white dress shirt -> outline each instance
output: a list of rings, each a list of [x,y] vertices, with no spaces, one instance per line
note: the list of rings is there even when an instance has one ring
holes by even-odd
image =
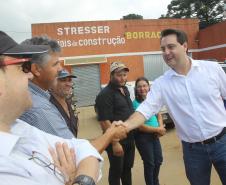
[[[92,156],[96,157],[100,161],[104,161],[100,155],[96,150],[87,140],[79,139],[63,139],[59,137],[48,134],[36,128],[29,125],[21,120],[16,120],[16,122],[11,129],[11,133],[0,132],[0,184],[3,185],[60,185],[65,184],[58,179],[57,179],[52,170],[48,169],[47,167],[43,167],[39,165],[32,160],[29,160],[32,154],[32,150],[38,152],[47,157],[52,161],[48,149],[50,146],[55,148],[55,142],[67,142],[69,146],[75,148],[76,162],[77,166],[81,161],[87,157]]]
[[[174,121],[179,138],[184,141],[193,143],[194,142],[199,142],[215,136],[220,133],[223,128],[226,127],[226,110],[225,110],[222,98],[226,100],[226,75],[220,65],[214,62],[195,60],[190,59],[192,63],[190,70],[186,76],[178,74],[174,70],[170,69],[162,76],[155,80],[145,101],[138,107],[137,111],[141,113],[148,119],[153,115],[159,112],[162,106],[166,104],[170,115]]]

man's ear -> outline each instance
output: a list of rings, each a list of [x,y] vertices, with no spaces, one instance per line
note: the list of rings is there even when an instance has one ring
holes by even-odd
[[[35,76],[40,76],[41,67],[38,65],[34,63],[35,64],[31,64],[31,73]]]
[[[188,50],[188,43],[186,41],[183,45],[184,47],[184,51],[187,52]]]

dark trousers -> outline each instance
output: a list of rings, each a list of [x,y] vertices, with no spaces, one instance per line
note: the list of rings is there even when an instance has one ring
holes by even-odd
[[[132,141],[125,144],[122,144],[122,145],[124,152],[124,156],[120,157],[114,156],[113,153],[112,149],[112,145],[109,145],[107,149],[106,149],[108,156],[110,165],[109,172],[109,178],[108,176],[109,185],[120,185],[120,180],[121,178],[122,185],[132,185],[132,181],[131,168],[133,167],[135,151],[135,146],[134,141]]]
[[[161,165],[163,160],[162,153],[161,145],[159,139],[152,134],[145,133],[141,132],[138,132],[135,137],[135,140],[136,146],[140,154],[143,161],[144,169],[144,174],[146,185],[159,185],[159,179],[158,179],[160,168]]]

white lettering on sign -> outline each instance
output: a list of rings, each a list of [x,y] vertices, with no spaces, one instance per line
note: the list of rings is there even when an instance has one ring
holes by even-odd
[[[111,38],[104,38],[100,37],[96,38],[88,39],[70,40],[57,40],[57,41],[61,47],[74,47],[79,46],[77,47],[94,46],[109,45],[113,45],[114,47],[118,45],[124,45],[126,41],[127,40],[123,37],[118,36]]]
[[[75,35],[92,34],[106,34],[110,33],[110,27],[108,26],[87,26],[83,27],[69,27],[57,28],[57,34],[58,36],[69,35]]]

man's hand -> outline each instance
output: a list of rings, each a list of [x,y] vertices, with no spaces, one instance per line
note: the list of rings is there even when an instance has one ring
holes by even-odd
[[[73,182],[76,175],[76,171],[75,156],[75,152],[72,148],[71,150],[66,143],[60,144],[62,143],[56,143],[56,152],[53,148],[49,148],[49,151],[52,157],[54,164],[60,172],[64,175],[65,179],[65,185],[71,185]]]
[[[124,126],[126,129],[128,126],[128,124],[127,123],[120,120],[118,121],[113,121],[112,123],[116,125],[117,126]]]
[[[114,123],[113,122],[109,128],[108,128],[106,132],[109,132],[114,133],[113,136],[113,137],[112,141],[114,142],[118,142],[118,141],[127,137],[126,127],[122,126],[123,125],[118,125],[118,126]]]
[[[113,153],[114,155],[120,157],[118,156],[123,156],[124,155],[124,151],[123,148],[119,142],[114,142],[116,143],[112,143],[112,147]]]

